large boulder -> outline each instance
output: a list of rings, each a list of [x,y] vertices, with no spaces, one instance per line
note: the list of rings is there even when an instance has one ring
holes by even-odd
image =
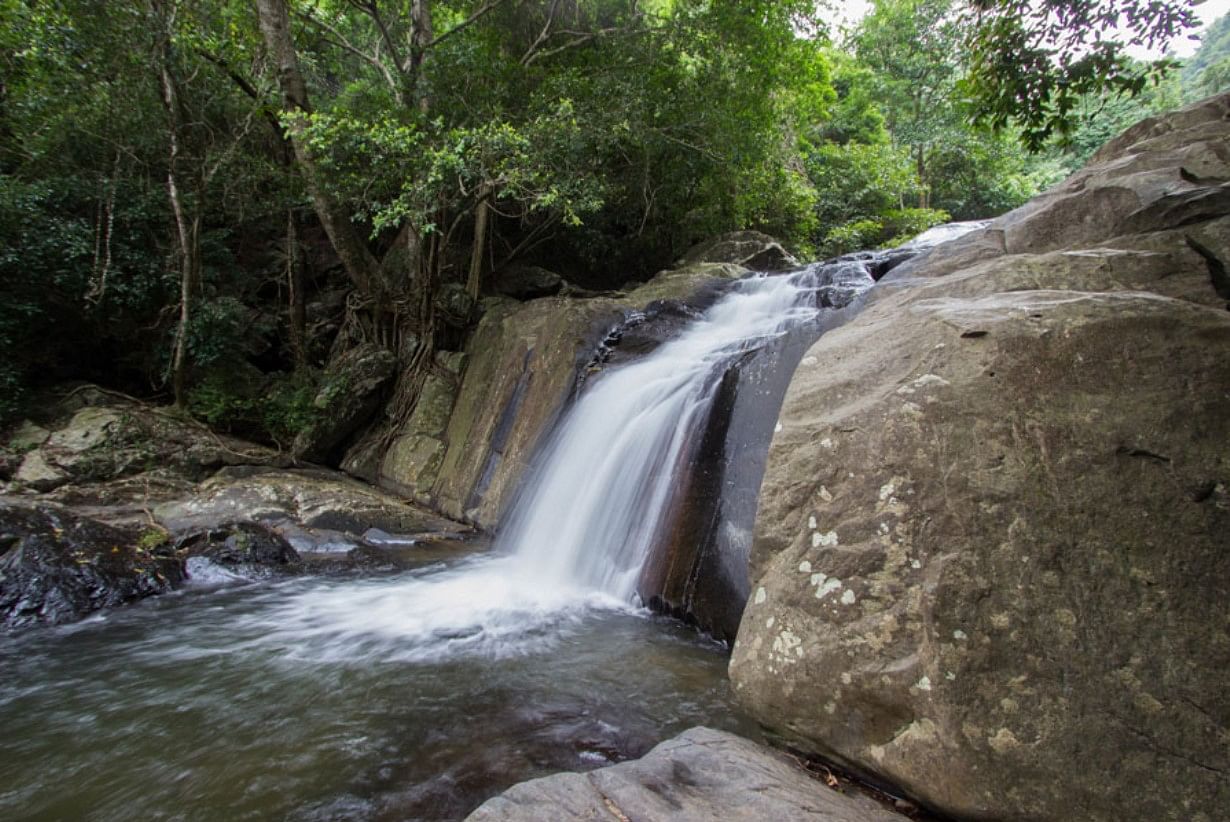
[[[1015,820],[1213,820],[1230,802],[1230,603],[1223,588],[1230,566],[1230,315],[1221,281],[1230,257],[1230,209],[1221,194],[1230,175],[1230,96],[1222,96],[1125,134],[1074,178],[982,231],[901,267],[853,322],[820,338],[793,377],[768,457],[752,551],[752,592],[730,663],[736,694],[753,717],[790,743],[894,784],[929,806],[957,818]]]
[[[296,457],[317,462],[327,462],[348,437],[365,424],[379,408],[384,389],[395,374],[397,358],[391,351],[371,344],[363,344],[347,350],[333,360],[325,371],[321,386],[313,400],[314,418],[296,436],[292,450]]]
[[[102,482],[156,470],[197,481],[222,466],[240,464],[276,464],[287,460],[273,450],[214,433],[195,421],[132,401],[100,394],[98,399],[103,405],[86,405],[47,425],[52,430],[25,454],[13,478],[18,485],[31,490],[48,491],[70,483],[79,484]]]
[[[692,265],[702,263],[733,263],[755,271],[782,271],[798,267],[800,263],[783,248],[779,242],[769,235],[754,231],[737,231],[720,235],[699,243],[687,251],[682,260],[682,265]]]
[[[814,778],[783,755],[732,734],[705,728],[694,728],[655,747],[642,758],[585,773],[563,773],[522,783],[483,804],[467,818],[468,822],[535,822],[546,819],[605,820],[673,820],[677,822],[708,822],[712,820],[815,820],[819,822],[902,822],[907,818],[858,793],[842,794]]]
[[[345,535],[355,541],[371,530],[410,537],[464,535],[468,529],[407,502],[334,472],[308,469],[274,470],[236,467],[222,471],[198,485],[191,495],[159,504],[151,510],[155,520],[178,537],[220,530],[230,534],[239,522],[269,526],[288,539],[297,550],[313,550],[312,534]]]
[[[0,500],[0,624],[9,629],[41,624],[58,624],[79,619],[93,612],[171,590],[185,578],[182,562],[157,529],[138,530],[117,528],[55,506],[22,504]]]

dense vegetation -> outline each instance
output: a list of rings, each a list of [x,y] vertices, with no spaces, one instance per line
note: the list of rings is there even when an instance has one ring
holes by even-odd
[[[1076,166],[1106,137],[1140,115],[1225,86],[1229,30],[1223,18],[1184,73],[1165,75],[1114,54],[1086,67],[1077,86],[1050,78],[1055,95],[1036,112],[1006,104],[1029,77],[997,75],[992,58],[1020,45],[1030,18],[1023,3],[880,0],[852,32],[832,31],[813,3],[796,0],[166,0],[114,3],[92,0],[0,0],[0,422],[19,411],[24,396],[41,385],[82,377],[148,396],[163,396],[198,416],[255,437],[284,443],[308,417],[320,371],[330,358],[363,341],[392,349],[404,367],[396,407],[406,414],[436,350],[462,346],[491,288],[517,266],[544,265],[581,287],[606,288],[650,276],[705,236],[740,228],[764,229],[804,255],[833,254],[903,238],[941,220],[990,216],[1013,207]],[[1137,28],[1158,37],[1190,25],[1186,3],[1137,18]]]

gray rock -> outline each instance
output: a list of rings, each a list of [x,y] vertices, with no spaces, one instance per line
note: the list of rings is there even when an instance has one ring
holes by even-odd
[[[40,491],[48,491],[70,483],[79,484],[100,483],[147,472],[155,469],[197,481],[221,466],[239,464],[275,464],[286,459],[272,450],[211,432],[201,424],[139,403],[119,400],[103,392],[80,391],[74,394],[74,399],[90,398],[115,405],[86,405],[75,410],[70,417],[51,425],[52,431],[42,444],[27,453],[14,478],[20,485]]]
[[[547,269],[536,266],[515,266],[502,270],[496,277],[496,291],[501,294],[519,300],[529,300],[558,294],[564,286],[564,280],[557,274]]]
[[[1149,142],[1123,144],[1069,184],[997,222],[1007,238],[1005,255],[966,240],[956,254],[938,249],[903,281],[876,290],[863,314],[817,341],[793,377],[768,458],[752,551],[753,594],[740,627],[730,669],[737,696],[753,717],[794,744],[898,786],[923,803],[955,817],[1007,820],[1213,820],[1230,804],[1230,693],[1223,684],[1230,662],[1230,551],[1230,320],[1215,272],[1230,255],[1230,221],[1225,213],[1190,212],[1186,224],[1134,223],[1172,189],[1197,202],[1222,184],[1178,169],[1213,170],[1230,155],[1226,97],[1174,115],[1181,128],[1149,130]],[[1128,223],[1145,233],[1113,234]]]
[[[681,261],[683,265],[692,265],[700,263],[733,263],[755,271],[781,271],[799,267],[799,262],[783,248],[779,242],[770,236],[757,231],[738,231],[721,235],[699,243],[687,252]]]
[[[394,375],[397,359],[391,351],[372,345],[360,345],[346,351],[329,364],[313,403],[317,413],[313,421],[296,436],[292,450],[296,457],[317,462],[327,462],[339,445],[368,421],[379,408],[383,389]]]
[[[697,821],[722,820],[756,822],[803,819],[836,822],[900,822],[906,818],[859,794],[842,794],[818,781],[782,755],[733,734],[696,727],[654,748],[643,758],[585,773],[565,773],[522,783],[483,804],[466,819],[472,822],[561,819],[637,822],[653,820]]]
[[[412,504],[334,472],[314,470],[270,470],[230,468],[201,483],[190,497],[161,504],[153,509],[154,517],[173,533],[182,534],[210,530],[234,523],[260,523],[273,525],[277,531],[285,526],[352,535],[357,539],[371,527],[399,534],[459,535],[468,532],[467,528],[428,512]]]

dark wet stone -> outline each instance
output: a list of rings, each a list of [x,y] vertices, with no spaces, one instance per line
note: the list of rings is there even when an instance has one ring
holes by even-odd
[[[112,607],[171,590],[185,579],[183,564],[160,531],[119,528],[51,506],[28,506],[0,501],[0,624],[13,628],[74,621],[100,609]]]
[[[201,556],[221,565],[254,565],[274,567],[283,566],[298,562],[300,558],[297,552],[281,535],[258,523],[246,522],[235,522],[181,536],[177,541],[176,546],[191,556]]]

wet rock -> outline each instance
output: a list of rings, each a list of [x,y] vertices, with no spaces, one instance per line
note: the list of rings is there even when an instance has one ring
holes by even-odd
[[[228,566],[238,565],[272,567],[282,567],[299,561],[299,554],[281,535],[262,525],[250,522],[236,522],[224,524],[202,531],[182,535],[175,540],[176,548],[190,556],[204,557],[215,563]]]
[[[496,292],[522,301],[559,294],[564,285],[564,280],[557,274],[547,269],[536,266],[514,266],[502,270],[496,277]]]
[[[316,414],[313,421],[296,436],[292,451],[298,458],[326,463],[345,440],[368,421],[379,408],[383,390],[393,376],[396,368],[396,357],[391,351],[372,345],[360,345],[346,351],[329,364],[313,404]]]
[[[920,802],[953,817],[1010,820],[1181,820],[1219,818],[1230,801],[1230,694],[1222,682],[1230,665],[1230,607],[1221,583],[1229,577],[1230,488],[1230,317],[1209,261],[1230,259],[1230,214],[1197,212],[1182,226],[1160,218],[1141,233],[1119,234],[1172,192],[1220,188],[1230,143],[1230,94],[1173,115],[1174,128],[1149,127],[1146,142],[1120,142],[1076,178],[946,251],[942,245],[909,268],[909,279],[879,287],[856,320],[821,337],[795,372],[768,457],[751,556],[752,597],[743,617],[729,670],[739,699],[752,716],[790,743],[900,787]]]
[[[0,623],[11,629],[40,624],[57,624],[77,620],[99,609],[112,607],[171,590],[185,578],[182,563],[159,530],[119,529],[51,505],[20,505],[0,499]]]
[[[770,236],[757,231],[739,231],[720,235],[696,245],[686,253],[681,264],[688,265],[700,263],[733,263],[753,271],[783,271],[798,267],[800,263],[782,247],[779,242]]]
[[[900,822],[906,818],[861,795],[840,793],[819,782],[782,755],[733,734],[696,727],[654,748],[643,758],[584,773],[564,773],[522,783],[485,803],[466,818],[472,822],[501,820],[584,819],[653,820],[743,820],[804,819],[837,822]]]

